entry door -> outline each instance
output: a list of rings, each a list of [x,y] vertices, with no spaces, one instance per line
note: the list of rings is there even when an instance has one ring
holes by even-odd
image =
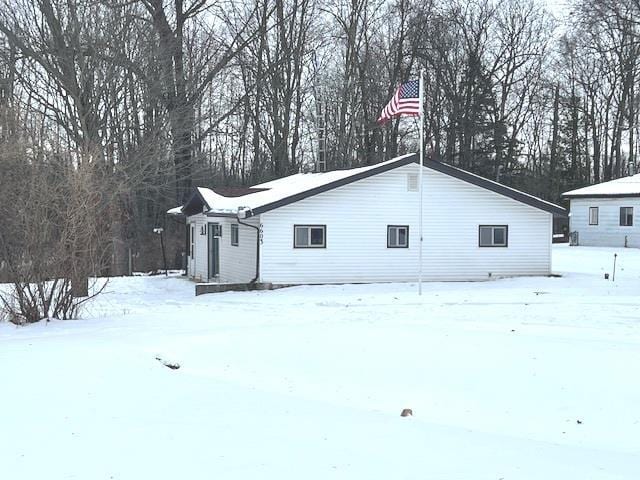
[[[221,228],[220,224],[214,223],[208,223],[208,275],[210,280],[218,276],[220,272],[220,261],[219,257],[220,253],[220,247],[219,245],[221,233]]]
[[[188,227],[189,239],[188,245],[189,251],[187,252],[188,272],[189,277],[195,277],[196,273],[195,256],[195,245],[196,225],[191,223]]]

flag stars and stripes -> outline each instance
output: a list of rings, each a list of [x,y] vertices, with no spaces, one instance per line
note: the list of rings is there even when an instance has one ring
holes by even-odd
[[[419,124],[420,140],[420,164],[418,180],[419,190],[419,210],[418,214],[419,232],[419,243],[418,250],[419,254],[418,267],[418,294],[422,293],[423,240],[423,189],[424,143],[424,125],[422,105],[424,71],[421,69],[420,79],[406,82],[400,85],[393,97],[385,107],[377,121],[378,124],[383,125],[393,118],[404,116],[421,117]]]
[[[400,85],[390,102],[386,105],[377,121],[378,124],[383,125],[393,118],[404,116],[420,116],[420,84],[419,80],[412,80]]]

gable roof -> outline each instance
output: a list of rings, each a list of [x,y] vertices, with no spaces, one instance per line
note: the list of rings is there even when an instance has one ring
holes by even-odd
[[[577,198],[582,197],[586,198],[611,197],[636,197],[640,196],[640,174],[629,176],[569,191],[562,194],[563,197],[572,198]]]
[[[268,189],[266,188],[248,187],[216,187],[211,189],[217,194],[226,197],[238,197],[266,190]]]
[[[504,185],[450,165],[429,159],[424,159],[424,166],[474,185],[481,187],[535,208],[561,216],[567,216],[567,210],[560,206],[542,199],[513,188]],[[415,161],[419,163],[419,159]]]
[[[242,196],[232,197],[221,195],[210,189],[200,187],[196,188],[191,198],[181,209],[187,216],[202,212],[204,208],[211,215],[234,215],[240,210],[245,210],[245,217],[254,216],[354,182],[366,178],[413,163],[419,163],[419,155],[410,153],[375,165],[351,169],[309,174],[297,174],[257,185],[251,188],[259,191]],[[424,167],[431,169],[494,192],[538,209],[559,215],[566,215],[566,210],[562,207],[525,193],[452,166],[430,159],[424,159]]]

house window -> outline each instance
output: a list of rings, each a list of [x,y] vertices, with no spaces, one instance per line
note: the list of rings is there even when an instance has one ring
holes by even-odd
[[[326,225],[294,225],[294,248],[326,248]]]
[[[209,225],[211,229],[210,231],[212,236],[215,237],[222,237],[222,228],[221,224],[217,223],[210,223]]]
[[[633,226],[633,207],[620,207],[620,226]]]
[[[599,208],[597,207],[589,207],[589,225],[598,225],[599,215]]]
[[[387,225],[387,248],[408,248],[409,244],[409,226]]]
[[[481,225],[479,228],[479,247],[508,247],[508,226],[504,225]]]
[[[237,224],[231,224],[231,236],[230,234],[231,240],[231,245],[234,246],[238,246],[239,244],[239,225]]]
[[[194,256],[195,230],[195,225],[193,225],[191,226],[190,245],[190,256],[193,260]]]

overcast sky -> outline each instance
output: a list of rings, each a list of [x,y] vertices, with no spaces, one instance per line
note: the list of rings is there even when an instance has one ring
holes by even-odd
[[[568,1],[564,0],[542,0],[547,6],[550,11],[560,20],[568,14],[569,7],[568,6]]]

